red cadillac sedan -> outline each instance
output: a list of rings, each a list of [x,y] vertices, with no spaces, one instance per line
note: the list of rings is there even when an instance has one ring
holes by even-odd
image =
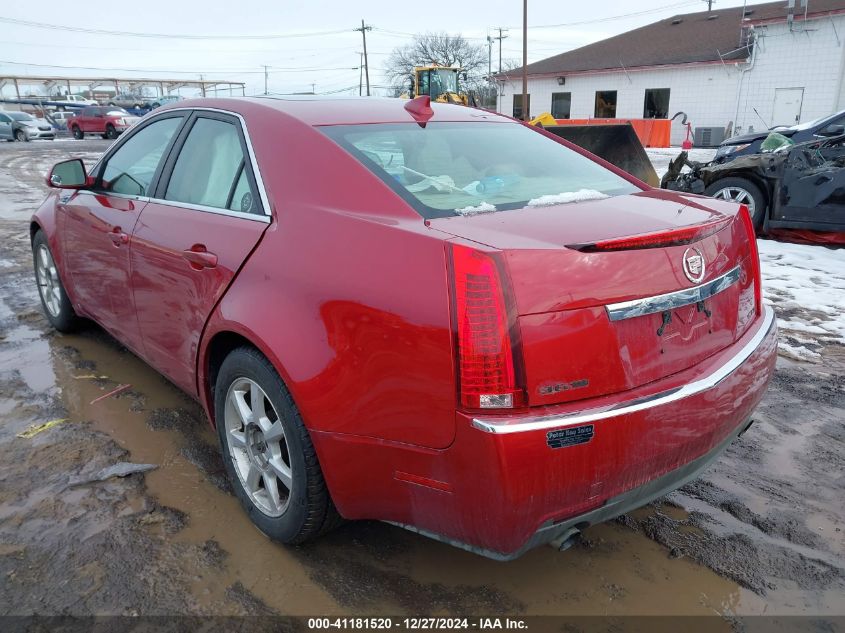
[[[748,210],[734,203],[654,189],[557,137],[494,113],[460,106],[432,104],[424,97],[413,99],[202,99],[155,110],[119,139],[90,170],[77,159],[57,164],[47,178],[53,190],[31,220],[35,269],[43,307],[53,327],[67,332],[83,317],[94,321],[202,404],[219,435],[225,464],[243,507],[262,532],[283,543],[299,543],[320,535],[343,518],[383,520],[497,559],[510,559],[543,542],[567,543],[578,531],[644,504],[694,478],[746,429],[773,373],[777,328],[771,309],[762,304],[758,254]]]

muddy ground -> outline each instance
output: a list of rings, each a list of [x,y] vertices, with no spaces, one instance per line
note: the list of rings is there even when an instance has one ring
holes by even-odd
[[[824,362],[809,365],[779,358],[777,373],[752,426],[702,478],[666,498],[617,521],[589,528],[579,544],[563,553],[544,546],[511,563],[497,563],[379,522],[347,524],[317,543],[287,548],[268,541],[249,523],[229,489],[214,438],[199,407],[94,324],[71,336],[52,332],[41,312],[31,266],[27,218],[44,197],[43,174],[54,161],[78,154],[90,162],[107,147],[107,141],[0,143],[0,615],[53,614],[227,614],[450,614],[579,615],[672,614],[721,616],[726,631],[736,626],[735,616],[754,614],[826,616],[845,613],[845,347],[833,343],[819,346]],[[89,482],[103,468],[121,462],[154,464],[155,471]],[[61,421],[29,438],[17,437],[32,425]],[[115,396],[95,401],[124,383],[132,386]]]

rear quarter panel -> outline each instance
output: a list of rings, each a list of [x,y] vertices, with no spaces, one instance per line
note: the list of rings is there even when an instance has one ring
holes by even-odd
[[[359,435],[436,448],[448,446],[454,438],[455,384],[443,235],[426,227],[421,217],[354,159],[319,132],[280,113],[255,106],[245,114],[275,220],[211,317],[202,344],[199,372],[208,411],[212,413],[207,372],[208,343],[217,332],[236,331],[255,343],[279,370],[310,430]]]

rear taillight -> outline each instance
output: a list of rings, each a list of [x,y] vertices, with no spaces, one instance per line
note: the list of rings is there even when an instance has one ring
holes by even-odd
[[[464,246],[451,245],[451,260],[453,307],[457,340],[459,395],[461,404],[466,407],[489,409],[518,407],[524,403],[524,393],[518,384],[514,355],[515,345],[511,335],[516,329],[506,304],[502,278],[496,261],[492,256]]]
[[[756,232],[750,212],[749,208],[745,205],[740,205],[740,210],[739,215],[744,227],[749,243],[749,260],[750,270],[753,277],[754,283],[755,310],[758,315],[762,314],[762,293],[761,272],[759,256],[756,239]]]
[[[732,217],[724,217],[711,222],[648,233],[597,241],[588,243],[568,244],[567,248],[584,252],[600,252],[644,249],[683,245],[698,241],[723,229],[731,222]]]

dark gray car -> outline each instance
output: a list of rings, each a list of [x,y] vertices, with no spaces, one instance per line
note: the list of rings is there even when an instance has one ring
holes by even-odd
[[[807,122],[788,127],[778,127],[767,130],[737,136],[727,139],[720,144],[714,159],[715,163],[722,163],[730,161],[741,156],[761,153],[761,145],[771,132],[775,131],[789,138],[795,143],[803,143],[809,141],[838,136],[845,133],[845,110]]]

